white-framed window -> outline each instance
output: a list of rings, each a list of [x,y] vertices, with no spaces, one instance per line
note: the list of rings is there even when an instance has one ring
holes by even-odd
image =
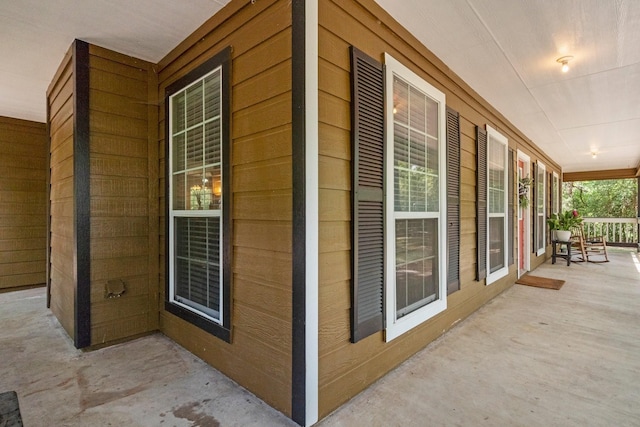
[[[167,179],[168,183],[167,206],[167,248],[168,277],[166,305],[167,310],[224,339],[229,340],[229,280],[228,261],[224,256],[229,240],[228,232],[229,210],[225,202],[225,193],[230,188],[227,182],[229,167],[228,163],[230,86],[228,73],[230,49],[226,49],[167,88],[166,106],[167,110]]]
[[[445,95],[392,57],[385,53],[386,77],[386,89],[387,135],[385,159],[386,211],[386,235],[387,243],[385,297],[386,303],[386,341],[391,340],[446,309],[446,198]]]
[[[537,174],[535,183],[536,189],[536,243],[537,255],[541,255],[545,253],[546,217],[546,185],[547,187],[546,178],[546,167],[542,162],[538,161],[537,164]]]
[[[552,213],[558,214],[560,210],[560,194],[559,175],[557,172],[553,172],[552,195]]]
[[[487,125],[487,184],[488,188],[487,195],[487,237],[487,273],[486,284],[488,285],[508,274],[507,254],[508,240],[508,219],[507,215],[508,209],[508,140],[496,130]]]

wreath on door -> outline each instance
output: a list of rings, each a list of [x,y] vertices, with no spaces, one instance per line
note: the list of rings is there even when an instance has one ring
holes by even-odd
[[[533,179],[528,176],[518,180],[518,188],[519,206],[526,209],[529,205],[529,191],[530,187],[533,183]]]

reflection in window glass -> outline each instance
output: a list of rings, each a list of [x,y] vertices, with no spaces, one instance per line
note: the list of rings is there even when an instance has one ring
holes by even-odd
[[[505,251],[504,242],[503,230],[504,228],[504,217],[491,217],[489,220],[489,267],[490,273],[494,273],[504,267],[504,249]]]
[[[398,77],[394,78],[394,176],[394,194],[395,210],[405,212],[439,212],[439,187],[438,175],[439,171],[438,156],[438,103],[419,90],[413,87],[409,88],[409,84]],[[427,134],[427,125],[433,122],[430,126],[435,127],[431,130],[435,135]]]
[[[411,220],[396,220],[396,302],[397,318],[401,317],[437,299],[438,295],[437,248],[438,243],[437,234],[437,219],[413,219]]]
[[[411,85],[396,75],[394,81],[394,199],[396,215],[396,317],[400,318],[422,307],[439,298],[437,218],[415,218],[415,213],[439,213],[439,192],[438,103],[419,89]],[[401,213],[405,213],[412,218],[403,218]]]

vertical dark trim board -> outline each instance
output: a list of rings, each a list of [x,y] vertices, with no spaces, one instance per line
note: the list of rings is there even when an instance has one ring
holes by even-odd
[[[51,112],[49,95],[47,95],[46,116],[47,120],[46,124],[47,142],[48,151],[47,152],[47,158],[46,189],[46,259],[45,272],[46,276],[45,280],[46,290],[46,307],[51,309],[51,264],[50,266],[51,258],[51,125],[50,127]]]
[[[293,201],[292,236],[292,357],[291,409],[292,419],[300,425],[306,425],[306,266],[306,172],[305,165],[306,153],[305,98],[306,78],[305,43],[306,39],[305,0],[292,0],[292,168],[292,197]]]
[[[73,53],[74,91],[74,105],[73,115],[74,119],[73,158],[74,169],[73,176],[74,198],[74,276],[76,289],[75,306],[75,314],[74,343],[77,348],[83,348],[91,345],[90,269],[91,265],[90,246],[90,143],[89,90],[90,84],[89,77],[89,43],[75,39]]]

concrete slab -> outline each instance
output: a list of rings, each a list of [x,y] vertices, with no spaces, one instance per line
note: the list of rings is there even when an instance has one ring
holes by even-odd
[[[609,264],[586,263],[558,264],[545,263],[532,274],[567,281],[560,291],[515,285],[483,307],[463,322],[321,422],[319,426],[397,426],[418,425],[441,426],[604,426],[640,426],[640,259],[635,252],[612,250]]]
[[[150,335],[136,340],[90,352],[78,351],[46,306],[45,289],[40,288],[0,294],[0,383],[3,388],[17,390],[24,424],[31,427],[44,426],[178,426],[292,426],[296,424],[214,369],[161,334]]]
[[[544,264],[533,274],[567,281],[559,291],[515,285],[318,424],[322,427],[345,426],[404,426],[409,425],[456,426],[640,426],[640,260],[636,252],[611,252],[611,263]],[[45,293],[43,288],[0,294],[0,386],[17,391],[25,426],[290,426],[294,423],[172,341],[158,334],[92,352],[77,351],[45,305]]]

